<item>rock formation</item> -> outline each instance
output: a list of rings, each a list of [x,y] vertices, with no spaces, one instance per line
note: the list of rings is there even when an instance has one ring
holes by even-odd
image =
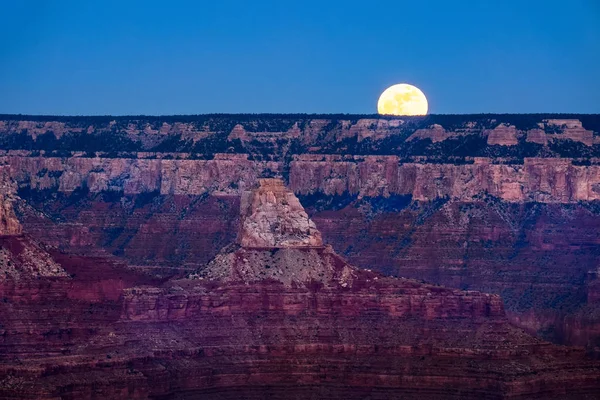
[[[494,129],[489,131],[487,137],[488,137],[487,141],[488,145],[497,145],[510,146],[518,144],[518,133],[516,127],[512,125],[501,124]]]
[[[0,166],[0,236],[7,236],[20,235],[22,231],[22,227],[15,214],[13,209],[14,195],[16,188],[11,178],[7,166]]]
[[[510,319],[529,332],[558,343],[584,345],[592,349],[600,346],[600,315],[597,302],[592,301],[598,278],[594,272],[600,264],[600,118],[596,115],[492,115],[408,117],[401,120],[366,116],[212,116],[182,117],[0,117],[0,163],[6,163],[22,197],[30,206],[17,210],[25,230],[37,240],[80,255],[109,255],[162,277],[182,276],[213,260],[223,248],[239,240],[241,195],[256,185],[261,176],[281,176],[306,207],[306,212],[323,231],[324,241],[353,264],[385,273],[419,279],[455,288],[484,291],[502,295]]]
[[[257,282],[269,279],[284,282],[287,286],[318,282],[327,284],[338,280],[343,287],[351,286],[355,274],[333,251],[330,246],[324,247],[321,236],[314,223],[308,216],[298,199],[284,184],[281,179],[259,179],[259,188],[243,193],[241,203],[241,228],[239,236],[239,249],[228,247],[204,268],[193,276],[198,278],[232,282]]]
[[[174,279],[161,284],[136,269],[116,265],[109,259],[54,254],[58,262],[73,276],[70,280],[59,278],[17,283],[0,281],[2,332],[2,351],[0,359],[0,397],[28,399],[82,398],[141,399],[150,398],[321,398],[340,399],[379,398],[492,399],[525,398],[571,399],[592,398],[600,389],[600,363],[586,356],[582,349],[556,346],[528,335],[508,323],[500,296],[445,288],[406,279],[392,278],[350,266],[321,241],[320,234],[295,196],[280,180],[266,179],[243,197],[237,245],[226,247],[210,264],[185,279]],[[256,238],[263,238],[269,246],[256,248]]]
[[[241,205],[241,222],[242,226],[240,243],[243,247],[270,248],[319,247],[323,245],[321,235],[314,224],[310,219],[296,196],[284,186],[284,182],[280,179],[259,179],[259,190],[247,191],[242,194]]]
[[[38,279],[41,277],[65,277],[68,275],[61,266],[55,262],[44,248],[34,241],[26,237],[20,236],[2,236],[0,239],[0,282],[8,280],[19,280]]]
[[[22,232],[22,228],[15,215],[12,204],[12,199],[5,195],[0,194],[0,235],[18,235]]]
[[[551,130],[552,132],[546,135],[549,140],[571,140],[576,142],[580,142],[587,146],[592,146],[598,142],[594,136],[594,132],[583,128],[581,121],[574,119],[546,119],[539,123],[540,128],[547,130]]]
[[[0,166],[0,282],[13,280],[28,279],[38,279],[42,277],[62,277],[67,276],[66,272],[58,265],[41,245],[27,236],[22,235],[22,226],[15,213],[13,205],[18,199],[14,192],[16,188],[5,167]]]
[[[393,194],[410,195],[419,200],[430,201],[444,197],[471,203],[480,195],[487,193],[508,202],[574,203],[600,200],[600,165],[581,165],[568,158],[525,158],[520,164],[502,163],[488,157],[474,158],[467,164],[416,162],[401,162],[397,156],[347,156],[310,154],[293,156],[288,166],[278,162],[249,161],[246,155],[219,155],[213,160],[176,160],[113,158],[75,158],[33,157],[16,155],[6,156],[12,178],[22,187],[66,193],[84,189],[94,193],[110,191],[133,195],[155,192],[165,195],[239,195],[248,187],[256,183],[260,176],[266,173],[278,174],[287,169],[290,183],[298,194],[319,193],[330,195],[347,193],[371,197]]]

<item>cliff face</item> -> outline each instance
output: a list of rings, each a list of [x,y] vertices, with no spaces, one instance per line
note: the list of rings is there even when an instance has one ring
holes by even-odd
[[[472,164],[461,165],[420,163],[400,163],[397,157],[392,156],[348,157],[310,155],[297,157],[292,161],[290,171],[290,184],[297,193],[308,194],[321,192],[326,195],[356,194],[360,197],[388,197],[392,195],[410,195],[414,200],[429,201],[445,197],[455,200],[470,202],[477,201],[478,197],[484,194],[497,197],[507,202],[567,203],[581,201],[592,201],[600,199],[600,166],[573,166],[571,160],[558,158],[526,158],[523,164],[494,164],[491,158],[475,158]]]
[[[212,260],[223,247],[235,241],[240,224],[238,213],[242,194],[264,177],[282,176],[323,232],[325,243],[357,265],[389,274],[424,280],[456,288],[482,290],[502,294],[511,320],[531,332],[556,342],[595,346],[599,344],[597,302],[591,301],[598,280],[594,272],[600,263],[600,143],[600,119],[594,115],[498,116],[435,116],[395,119],[365,117],[241,116],[212,116],[152,118],[0,118],[0,146],[2,157],[26,204],[16,207],[26,231],[41,241],[79,254],[113,255],[130,264],[144,266],[161,276],[182,275]],[[259,246],[281,240],[275,236],[249,238]],[[268,212],[264,212],[252,224],[272,225]]]
[[[43,277],[66,277],[66,273],[52,258],[42,246],[29,238],[22,235],[22,226],[14,211],[13,204],[19,199],[15,194],[16,187],[5,167],[0,166],[0,282],[36,279]]]
[[[68,275],[61,266],[55,262],[46,250],[36,242],[26,237],[20,236],[4,236],[0,238],[0,282],[7,281],[37,279],[41,277],[65,277]]]
[[[315,397],[337,399],[382,398],[486,399],[543,398],[567,399],[592,398],[600,388],[600,364],[584,354],[582,349],[556,346],[528,335],[508,323],[500,296],[478,292],[455,290],[402,278],[391,278],[352,266],[321,242],[321,235],[295,195],[280,180],[266,179],[255,189],[245,193],[240,209],[241,221],[235,245],[226,246],[216,258],[187,277],[161,282],[152,279],[142,270],[115,264],[113,259],[54,254],[55,258],[72,277],[19,282],[0,282],[2,330],[2,351],[0,361],[0,396],[4,398],[96,398],[133,399],[156,398],[266,398],[281,399]],[[265,238],[267,247],[257,247],[254,238]]]
[[[16,186],[10,176],[10,172],[7,167],[0,164],[0,236],[11,235],[9,236],[20,235],[22,231],[21,225],[14,212],[13,205],[16,190]]]
[[[259,189],[249,192],[244,192],[242,196],[241,205],[242,210],[241,215],[242,222],[241,245],[245,247],[269,248],[314,247],[322,246],[322,238],[314,223],[310,219],[296,196],[284,186],[284,182],[278,179],[261,179]]]
[[[0,194],[0,235],[18,235],[22,232],[22,228],[16,217],[12,205],[12,200],[6,196]]]
[[[525,158],[523,164],[496,164],[492,158],[475,158],[472,164],[453,165],[423,162],[402,163],[397,156],[359,156],[297,155],[287,166],[280,162],[266,162],[248,161],[247,156],[223,155],[214,160],[180,160],[31,157],[26,153],[18,155],[11,154],[4,158],[10,166],[11,175],[24,188],[39,190],[50,190],[67,193],[84,188],[93,193],[111,191],[133,194],[156,192],[165,195],[240,195],[244,189],[256,183],[261,176],[276,174],[288,169],[290,186],[299,194],[321,193],[326,196],[346,194],[373,197],[395,194],[410,195],[416,200],[429,201],[444,197],[470,202],[482,194],[488,194],[509,202],[567,203],[600,200],[600,165],[574,165],[572,159],[554,158]]]

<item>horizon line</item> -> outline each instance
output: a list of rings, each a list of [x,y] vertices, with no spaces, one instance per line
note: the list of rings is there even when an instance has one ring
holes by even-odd
[[[231,117],[269,117],[292,118],[338,118],[342,117],[349,118],[395,119],[423,119],[429,117],[440,117],[449,116],[453,117],[464,116],[490,117],[497,116],[560,116],[564,117],[587,116],[600,116],[600,112],[596,113],[547,112],[536,112],[534,113],[456,113],[438,114],[414,115],[386,115],[374,113],[367,113],[363,114],[357,113],[213,113],[191,114],[42,114],[12,113],[0,113],[0,118],[16,119],[14,117],[23,118],[168,118],[181,117],[185,118],[202,117],[214,118]]]

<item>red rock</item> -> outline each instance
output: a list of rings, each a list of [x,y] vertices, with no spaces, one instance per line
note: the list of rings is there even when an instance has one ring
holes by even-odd
[[[581,159],[559,158],[549,151],[535,158],[466,157],[456,160],[433,154],[421,156],[384,155],[354,154],[353,142],[369,145],[380,154],[396,154],[396,143],[420,144],[419,139],[430,138],[439,146],[474,138],[481,144],[505,142],[502,151],[519,151],[524,135],[543,146],[562,138],[597,143],[600,136],[584,123],[588,120],[541,121],[541,129],[517,128],[488,129],[504,125],[503,120],[491,121],[485,126],[476,121],[459,120],[452,127],[430,115],[425,126],[434,126],[416,134],[415,120],[359,119],[276,120],[232,121],[236,117],[224,118],[222,132],[211,122],[168,122],[107,120],[102,123],[12,120],[0,124],[2,136],[28,129],[27,135],[36,140],[46,132],[56,132],[53,136],[121,132],[142,146],[142,151],[124,156],[99,152],[96,158],[81,150],[66,157],[21,150],[0,151],[21,191],[34,190],[24,197],[34,208],[13,201],[27,233],[37,240],[80,254],[103,256],[108,254],[162,276],[184,275],[213,259],[220,249],[234,241],[239,230],[239,196],[264,175],[283,174],[296,194],[315,201],[307,211],[324,233],[325,241],[355,265],[459,288],[478,289],[504,295],[510,320],[535,333],[563,343],[598,346],[598,314],[594,295],[598,278],[586,275],[598,266],[599,222],[596,203],[600,197],[600,175],[597,158],[585,156]],[[237,123],[244,132],[244,154],[215,154],[213,159],[196,161],[197,154],[153,151],[164,139],[179,136],[194,143],[232,133]],[[302,145],[290,149],[288,139]],[[340,154],[312,154],[332,150]],[[520,144],[508,146],[516,137]]]
[[[22,227],[14,212],[13,205],[15,198],[14,193],[16,188],[12,180],[9,175],[8,170],[6,167],[0,165],[0,236],[7,235],[20,235],[22,232]]]
[[[488,139],[487,141],[488,145],[495,145],[512,146],[518,144],[518,135],[516,127],[512,125],[504,124],[499,124],[495,129],[488,131]]]
[[[407,141],[412,141],[418,139],[420,140],[425,139],[430,139],[434,143],[443,141],[447,139],[460,136],[460,134],[456,132],[447,132],[440,124],[435,124],[430,127],[426,129],[420,129],[416,131],[410,136],[407,139]]]
[[[559,132],[547,134],[548,139],[560,140],[569,139],[574,141],[583,143],[587,146],[592,146],[594,143],[594,132],[583,128],[581,121],[574,119],[548,119],[539,124],[542,127],[548,128],[549,127],[553,128]]]
[[[548,398],[583,398],[594,395],[600,387],[600,363],[586,358],[581,349],[560,347],[536,339],[509,325],[499,296],[477,292],[454,290],[406,279],[394,279],[351,267],[330,249],[313,242],[318,235],[296,197],[277,180],[265,180],[241,202],[240,248],[227,248],[211,263],[190,279],[173,280],[160,285],[137,271],[102,258],[71,257],[59,254],[51,255],[73,278],[58,278],[16,283],[0,283],[0,292],[7,301],[0,304],[3,327],[0,367],[0,396],[7,398],[109,398],[136,399],[161,397],[216,398],[302,398],[315,393],[328,398],[363,398],[367,395],[383,398],[505,398],[541,396]],[[260,237],[278,226],[273,220],[285,225],[268,248],[244,247],[246,234]],[[246,225],[245,220],[256,220],[263,211],[269,215],[268,224]],[[91,291],[104,286],[109,290],[90,296]],[[231,256],[235,259],[219,263],[219,256]],[[298,241],[289,241],[290,227]],[[248,265],[248,274],[241,274],[241,265]]]
[[[314,224],[309,218],[296,196],[284,186],[284,182],[279,179],[260,179],[258,190],[244,192],[241,201],[241,246],[249,248],[254,247],[258,248],[273,247],[317,247],[323,245],[320,233]]]

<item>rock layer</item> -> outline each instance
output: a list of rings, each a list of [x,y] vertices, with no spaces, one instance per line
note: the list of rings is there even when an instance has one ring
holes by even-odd
[[[12,180],[9,171],[7,167],[0,164],[0,236],[7,235],[20,235],[22,232],[22,227],[14,212],[13,203],[15,200],[14,194],[16,190],[16,186]]]
[[[324,231],[324,241],[354,264],[389,274],[421,279],[456,288],[485,290],[502,295],[511,320],[530,332],[557,342],[599,347],[600,316],[593,296],[597,283],[596,269],[600,262],[600,225],[599,120],[597,115],[482,115],[392,119],[361,116],[208,116],[149,118],[35,117],[5,116],[0,124],[0,152],[27,206],[12,202],[26,229],[35,239],[78,254],[110,255],[161,276],[185,275],[212,260],[221,249],[237,239],[240,223],[238,210],[241,195],[265,176],[281,176],[308,207],[306,212]]]
[[[323,245],[320,233],[310,219],[296,196],[284,186],[284,182],[280,179],[260,179],[258,190],[244,192],[241,201],[241,237],[240,244],[247,248],[253,247],[262,248],[318,247]]]
[[[53,256],[73,278],[0,283],[0,293],[8,300],[0,304],[3,327],[0,358],[0,397],[34,399],[105,397],[119,399],[172,398],[304,398],[357,399],[361,398],[504,399],[531,398],[579,399],[593,398],[600,388],[600,363],[586,356],[582,349],[556,346],[528,335],[508,323],[500,296],[477,292],[454,290],[411,280],[391,278],[350,266],[329,247],[309,246],[285,237],[270,248],[245,247],[244,240],[249,225],[241,223],[238,248],[226,247],[216,259],[187,279],[177,279],[159,283],[138,270],[114,264],[110,259],[67,256],[58,253]],[[297,198],[278,181],[269,180],[248,194],[241,208],[243,222],[267,211],[269,224],[251,225],[251,232],[261,237],[280,226],[295,227],[299,218],[312,226]],[[291,230],[301,238],[316,238],[316,229]],[[90,291],[105,286],[107,291]]]
[[[477,195],[488,193],[508,202],[573,203],[580,201],[600,201],[600,165],[574,165],[572,159],[554,158],[526,158],[523,164],[498,164],[493,158],[476,158],[469,164],[454,165],[450,164],[401,162],[397,156],[366,156],[344,157],[332,155],[297,155],[289,165],[289,182],[297,194],[318,193],[329,195],[348,193],[372,197],[393,194],[410,194],[416,199],[428,201],[447,196],[459,201],[472,201]],[[262,175],[281,172],[288,167],[280,163],[248,161],[246,157],[226,156],[213,160],[180,160],[124,159],[32,157],[14,155],[6,157],[12,176],[20,186],[37,190],[49,190],[68,193],[85,188],[91,192],[113,191],[131,194],[158,192],[163,195],[239,195],[248,187],[256,183]]]

